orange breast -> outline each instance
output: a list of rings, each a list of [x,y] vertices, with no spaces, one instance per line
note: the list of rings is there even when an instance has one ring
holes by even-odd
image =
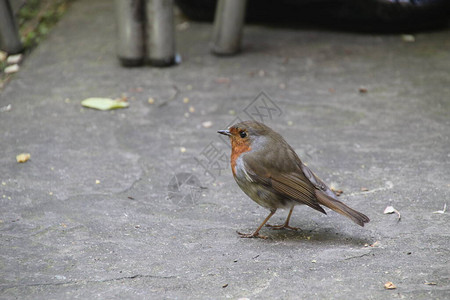
[[[234,176],[236,176],[236,168],[235,170],[236,165],[236,161],[242,153],[244,153],[250,151],[251,149],[250,145],[248,143],[240,141],[241,142],[238,142],[234,140],[233,139],[231,143],[232,145],[231,161],[231,165],[232,171]]]

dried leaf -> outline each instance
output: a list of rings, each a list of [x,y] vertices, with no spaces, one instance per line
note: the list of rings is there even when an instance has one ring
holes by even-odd
[[[23,153],[16,156],[16,158],[17,162],[19,163],[23,163],[29,160],[31,156],[29,153]]]
[[[368,89],[366,87],[362,86],[359,88],[359,92],[362,93],[367,93],[368,91]]]
[[[395,212],[397,210],[392,206],[387,206],[384,211],[384,214],[391,214]]]
[[[88,98],[80,102],[83,106],[104,111],[109,110],[121,108],[125,108],[129,106],[129,103],[124,101],[121,99],[115,100],[108,98]]]
[[[398,217],[398,221],[400,221],[401,217],[401,215],[399,211],[397,210],[392,206],[387,206],[384,211],[384,214],[388,214],[397,213]]]
[[[384,285],[384,288],[390,290],[398,288],[393,284],[393,283],[389,281],[390,282],[386,282]]]
[[[447,208],[446,204],[445,202],[443,210],[434,211],[433,213],[436,214],[444,214],[445,213]]]

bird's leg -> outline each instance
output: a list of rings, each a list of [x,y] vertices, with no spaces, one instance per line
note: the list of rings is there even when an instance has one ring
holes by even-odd
[[[287,229],[296,230],[300,230],[300,228],[294,227],[289,226],[290,217],[291,217],[294,207],[293,205],[290,210],[286,220],[284,224],[280,225],[274,225],[266,224],[267,227],[270,227],[275,230]]]
[[[264,220],[261,224],[253,233],[248,234],[240,233],[242,232],[237,232],[241,237],[242,238],[259,238],[266,239],[269,237],[262,235],[260,235],[259,232],[260,230],[273,215],[276,211],[276,209],[272,209],[271,208],[270,213]]]

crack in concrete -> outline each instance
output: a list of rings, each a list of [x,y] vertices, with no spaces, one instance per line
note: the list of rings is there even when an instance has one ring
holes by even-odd
[[[365,256],[369,256],[371,253],[372,252],[368,252],[360,255],[352,256],[351,256],[344,259],[345,260],[349,260],[357,258],[360,258]]]
[[[130,276],[126,276],[115,278],[100,280],[79,280],[60,282],[37,283],[27,284],[8,285],[4,284],[0,284],[1,290],[4,290],[14,288],[29,287],[52,286],[67,286],[80,284],[99,283],[113,282],[117,281],[126,280],[132,280],[141,278],[164,279],[172,279],[178,277],[173,275],[169,276],[149,275],[141,274],[137,274]]]

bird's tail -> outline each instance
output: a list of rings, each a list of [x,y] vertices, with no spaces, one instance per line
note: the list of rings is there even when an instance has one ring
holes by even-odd
[[[316,191],[316,196],[319,203],[343,215],[347,217],[357,224],[363,227],[365,223],[367,223],[371,220],[367,216],[349,207],[343,203],[338,200],[334,199],[320,191]]]

